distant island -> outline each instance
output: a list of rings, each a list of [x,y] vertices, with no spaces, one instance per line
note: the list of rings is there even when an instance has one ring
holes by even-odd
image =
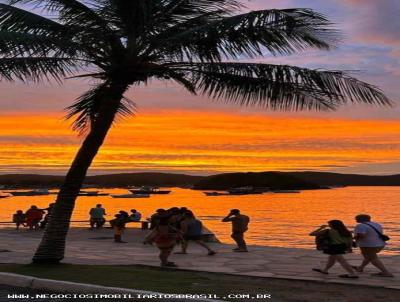
[[[198,190],[227,190],[231,188],[244,187],[248,186],[257,187],[267,187],[274,190],[296,190],[315,189],[319,189],[322,187],[315,183],[309,181],[305,181],[298,177],[278,172],[249,172],[247,173],[227,173],[209,176],[202,179],[193,186],[193,189]]]
[[[208,176],[196,176],[183,174],[167,173],[158,173],[147,172],[143,173],[129,173],[86,176],[85,185],[89,187],[104,187],[102,188],[137,186],[180,187],[191,188],[201,190],[224,190],[235,187],[249,186],[262,187],[269,187],[273,189],[294,189],[298,190],[311,189],[317,189],[338,186],[400,186],[400,175],[377,176],[350,174],[344,174],[324,172],[258,172],[236,173],[225,173]],[[0,187],[9,188],[58,188],[63,182],[64,177],[62,176],[31,174],[6,174],[0,176]]]

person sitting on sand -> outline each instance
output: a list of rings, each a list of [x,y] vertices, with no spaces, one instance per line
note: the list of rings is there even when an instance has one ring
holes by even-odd
[[[127,242],[122,240],[122,234],[123,234],[126,227],[126,223],[128,222],[128,216],[120,213],[114,216],[115,218],[111,220],[110,219],[110,224],[114,230],[114,242],[117,243],[127,243]]]
[[[35,230],[39,229],[39,224],[42,219],[45,212],[42,210],[37,208],[37,206],[33,205],[32,205],[30,209],[26,212],[26,223],[30,230],[36,229]]]
[[[106,221],[104,217],[105,216],[107,215],[104,208],[103,209],[102,204],[97,204],[96,207],[91,209],[89,213],[90,217],[90,228],[93,229],[96,227],[98,229],[102,227],[105,223]]]
[[[145,242],[150,243],[154,242],[157,246],[160,251],[159,256],[160,261],[162,267],[178,267],[174,262],[169,262],[168,259],[177,241],[177,240],[181,238],[181,234],[177,229],[170,225],[170,217],[167,215],[165,215],[160,217],[157,225],[150,234],[146,237]]]
[[[310,236],[324,237],[327,243],[322,247],[323,253],[329,255],[327,264],[324,269],[314,268],[311,270],[324,274],[328,274],[329,269],[337,262],[349,273],[347,274],[339,275],[339,277],[344,278],[358,278],[358,277],[350,264],[346,260],[343,256],[346,252],[350,252],[352,245],[352,234],[340,220],[332,220],[328,222],[328,225],[323,225],[316,230],[310,233]]]
[[[248,252],[246,243],[244,239],[244,234],[248,229],[248,225],[250,220],[248,216],[241,214],[239,209],[232,209],[228,215],[224,218],[223,217],[222,222],[232,222],[232,232],[231,237],[237,244],[237,248],[233,249],[234,252]]]
[[[385,266],[378,257],[378,253],[382,251],[386,244],[384,239],[388,240],[390,238],[384,238],[387,236],[383,234],[383,229],[381,225],[375,222],[371,222],[371,215],[361,214],[355,217],[357,224],[354,231],[357,244],[359,247],[364,258],[364,259],[360,266],[354,268],[359,272],[363,272],[364,268],[370,263],[380,270],[380,272],[372,275],[380,277],[393,277],[393,274],[389,272]]]
[[[16,225],[16,230],[19,230],[20,225],[21,225],[25,227],[26,216],[23,212],[22,210],[17,210],[15,214],[13,214],[13,221]]]
[[[135,209],[131,209],[131,215],[129,216],[129,220],[132,222],[140,222],[142,217],[142,214]]]
[[[183,235],[182,247],[182,251],[176,253],[183,254],[187,254],[187,249],[189,241],[193,241],[199,245],[203,247],[208,250],[208,255],[214,255],[217,253],[211,249],[208,245],[203,242],[202,237],[202,230],[203,228],[201,220],[196,219],[192,211],[186,210],[183,221],[181,223],[181,231]]]

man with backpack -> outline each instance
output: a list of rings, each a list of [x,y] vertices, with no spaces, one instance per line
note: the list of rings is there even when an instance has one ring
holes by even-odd
[[[361,214],[355,217],[357,224],[354,231],[356,242],[360,249],[364,259],[361,265],[354,268],[359,272],[363,272],[364,268],[370,263],[380,270],[380,272],[372,275],[382,277],[393,277],[393,274],[389,272],[381,261],[378,257],[378,253],[383,250],[389,237],[383,234],[383,230],[381,225],[375,222],[371,222],[371,215]]]

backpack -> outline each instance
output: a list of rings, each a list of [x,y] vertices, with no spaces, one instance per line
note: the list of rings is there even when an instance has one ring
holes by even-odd
[[[329,230],[325,230],[325,231],[316,236],[315,239],[316,248],[317,250],[321,250],[323,251],[329,249],[329,248],[331,245],[331,239],[329,234]]]

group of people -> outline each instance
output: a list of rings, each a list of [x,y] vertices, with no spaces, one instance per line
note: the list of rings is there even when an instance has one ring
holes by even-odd
[[[217,254],[203,241],[203,225],[201,221],[197,219],[192,211],[185,207],[173,207],[169,209],[159,209],[148,219],[151,231],[143,243],[146,244],[154,244],[159,248],[160,252],[159,256],[162,266],[171,267],[176,267],[175,263],[167,261],[174,247],[178,244],[182,249],[175,254],[187,254],[187,250],[190,242],[193,242],[207,250],[207,254],[211,256]],[[237,244],[237,248],[234,249],[235,252],[247,252],[247,246],[244,238],[244,234],[248,229],[249,217],[240,213],[239,209],[232,209],[222,221],[232,223],[232,237]],[[142,215],[136,209],[132,209],[129,213],[123,210],[119,211],[109,223],[114,230],[114,242],[119,243],[127,243],[121,239],[127,223],[141,221]],[[98,204],[89,211],[90,217],[90,225],[91,229],[103,227],[106,221],[106,211],[101,204]]]
[[[187,254],[189,242],[193,242],[201,246],[206,249],[209,256],[215,255],[217,253],[209,247],[203,240],[203,225],[201,221],[195,217],[194,213],[185,207],[180,208],[174,207],[169,209],[158,209],[150,218],[151,228],[152,230],[145,239],[144,244],[151,244],[155,243],[159,250],[159,258],[161,262],[161,266],[168,267],[176,267],[177,265],[173,262],[167,261],[176,244],[180,244],[182,250],[175,253],[180,254]]]
[[[126,227],[126,224],[132,222],[141,222],[142,214],[135,209],[131,209],[129,213],[123,210],[119,211],[118,213],[114,215],[114,218],[109,221],[110,227],[114,229],[114,242],[119,243],[127,243],[122,240],[122,235]],[[89,224],[90,222],[90,229],[99,229],[103,227],[106,222],[105,216],[107,216],[106,211],[101,204],[97,204],[94,208],[90,209],[89,213],[90,217]]]
[[[18,231],[20,226],[27,227],[31,230],[44,229],[47,224],[50,217],[51,213],[54,203],[51,203],[47,208],[43,209],[38,208],[36,205],[32,205],[25,213],[21,210],[17,210],[13,215],[13,224],[14,222]]]
[[[323,274],[329,274],[329,271],[337,261],[348,273],[339,276],[343,278],[359,278],[358,273],[362,273],[367,265],[371,264],[380,270],[375,276],[386,277],[393,277],[392,273],[387,269],[378,256],[390,238],[383,233],[383,229],[381,225],[371,220],[371,215],[361,214],[355,217],[357,224],[353,233],[339,220],[330,220],[327,225],[323,225],[309,235],[315,236],[317,249],[328,255],[328,260],[324,268],[313,268],[313,271]],[[194,242],[207,250],[207,254],[211,256],[217,253],[203,241],[203,223],[197,219],[192,211],[185,207],[173,207],[169,209],[158,209],[148,220],[151,231],[145,239],[144,244],[155,244],[160,251],[159,255],[161,266],[170,267],[176,267],[176,264],[168,260],[175,246],[180,244],[181,250],[175,254],[186,254],[190,242]],[[28,227],[31,231],[46,227],[54,204],[50,204],[48,208],[41,209],[33,204],[25,213],[20,209],[12,216],[17,229],[21,226]],[[232,209],[221,222],[231,222],[232,226],[231,238],[236,242],[237,247],[232,250],[235,252],[249,252],[244,237],[250,221],[249,217],[241,213],[239,209]],[[141,222],[142,214],[135,209],[131,209],[130,213],[121,210],[109,221],[110,227],[114,229],[114,243],[127,243],[121,239],[127,223],[134,222]],[[106,221],[106,211],[100,203],[89,211],[91,229],[103,227]],[[351,253],[354,247],[359,248],[363,257],[362,263],[357,266],[351,266],[343,256],[347,253]]]
[[[327,225],[323,225],[309,234],[316,237],[317,249],[322,250],[324,254],[329,255],[328,260],[324,268],[313,268],[313,270],[322,274],[329,274],[329,270],[337,261],[348,273],[338,276],[344,278],[359,278],[358,273],[362,273],[369,263],[378,268],[379,272],[373,275],[381,277],[393,277],[393,274],[389,272],[377,255],[381,252],[390,238],[383,233],[383,229],[381,225],[375,222],[371,221],[371,216],[366,214],[360,214],[355,217],[357,224],[354,230],[354,234],[346,227],[342,221],[338,220],[330,220]],[[344,257],[344,254],[351,252],[354,247],[359,247],[363,258],[362,263],[358,266],[351,266]]]

